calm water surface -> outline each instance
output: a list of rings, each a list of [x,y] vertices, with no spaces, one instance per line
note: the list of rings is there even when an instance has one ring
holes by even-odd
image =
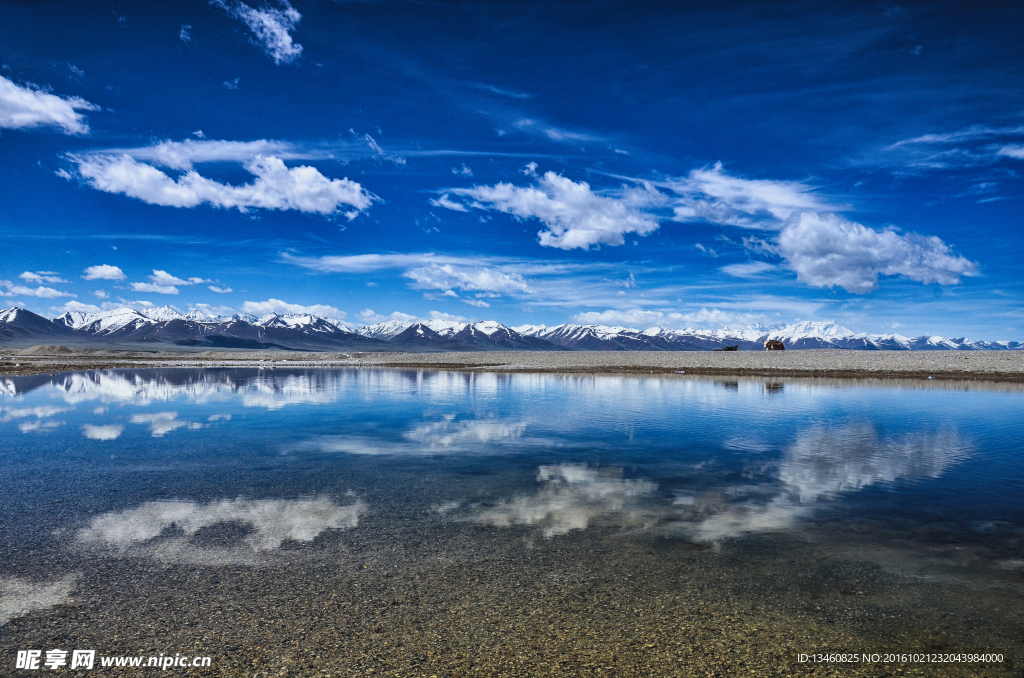
[[[310,371],[209,369],[92,372],[4,379],[0,386],[0,675],[14,675],[17,650],[92,647],[101,655],[182,654],[212,656],[211,669],[173,669],[195,675],[651,675],[812,673],[797,653],[999,653],[1004,661],[965,665],[901,663],[822,667],[845,675],[1021,675],[1024,634],[1024,394],[1019,388],[918,382],[865,385],[807,380],[727,381],[679,377],[507,375],[375,370]]]

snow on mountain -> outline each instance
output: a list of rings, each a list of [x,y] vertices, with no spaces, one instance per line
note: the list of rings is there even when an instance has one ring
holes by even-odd
[[[16,307],[8,309],[0,310],[0,322],[8,323],[12,323],[16,321],[18,314],[23,310]]]
[[[390,320],[376,324],[365,326],[357,330],[357,333],[363,336],[384,340],[388,340],[399,334],[412,326],[415,322],[400,320]]]
[[[184,317],[181,313],[170,307],[165,305],[160,307],[149,309],[142,309],[137,312],[144,317],[157,322],[164,322],[177,319],[181,319]]]
[[[547,331],[547,325],[522,325],[519,326],[509,328],[526,337],[538,337]]]
[[[224,319],[219,316],[214,316],[200,310],[193,310],[184,315],[185,319],[201,323],[215,323],[222,322]]]
[[[370,341],[360,350],[380,350],[381,342],[392,342],[393,350],[533,350],[672,351],[709,350],[737,344],[741,350],[760,350],[767,339],[781,340],[789,349],[834,348],[861,350],[1021,350],[1024,344],[1014,341],[989,342],[937,336],[908,337],[903,335],[855,333],[833,321],[803,321],[795,323],[754,324],[738,329],[667,329],[659,326],[642,329],[617,326],[563,324],[551,327],[543,325],[523,325],[511,328],[492,320],[469,323],[437,319],[421,321],[392,320],[358,328],[339,320],[306,314],[218,317],[197,309],[184,315],[167,305],[159,308],[139,309],[122,308],[92,313],[67,312],[51,321],[21,308],[0,309],[0,341],[23,341],[30,337],[69,336],[85,341],[97,340],[233,347],[286,345],[311,350],[332,349],[353,344],[352,332]],[[166,324],[178,320],[189,321],[181,324]]]

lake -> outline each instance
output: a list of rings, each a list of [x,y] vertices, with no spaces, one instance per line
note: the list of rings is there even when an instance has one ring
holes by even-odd
[[[41,672],[49,650],[66,651],[69,675],[73,650],[95,651],[95,675],[129,675],[99,662],[153,657],[181,675],[730,675],[1021,675],[1024,644],[1024,386],[918,381],[862,383],[824,380],[472,373],[386,370],[182,369],[86,372],[0,379],[0,674],[17,676],[36,650]]]

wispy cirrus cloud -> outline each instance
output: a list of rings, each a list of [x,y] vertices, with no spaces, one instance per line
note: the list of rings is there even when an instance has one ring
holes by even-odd
[[[687,176],[655,183],[676,195],[673,205],[674,219],[678,221],[702,221],[749,228],[777,229],[796,210],[833,211],[842,208],[816,193],[814,187],[802,182],[784,180],[748,179],[727,173],[720,162],[711,167],[692,170]]]
[[[293,42],[291,34],[301,19],[301,14],[286,0],[277,0],[282,9],[276,9],[267,5],[257,10],[240,1],[210,0],[210,4],[220,7],[232,17],[244,23],[254,35],[255,41],[277,65],[292,63],[302,54],[303,46]]]
[[[72,135],[89,133],[89,127],[80,111],[97,111],[100,107],[79,97],[55,95],[33,84],[19,85],[0,75],[0,128],[15,129],[38,127],[58,127],[66,134]]]
[[[537,266],[489,257],[457,257],[428,253],[406,254],[381,254],[329,256],[315,258],[294,256],[286,253],[281,255],[283,261],[325,273],[364,273],[388,269],[405,269],[401,275],[410,280],[414,289],[452,291],[456,290],[502,294],[524,294],[533,292],[524,274],[526,270],[535,270]]]

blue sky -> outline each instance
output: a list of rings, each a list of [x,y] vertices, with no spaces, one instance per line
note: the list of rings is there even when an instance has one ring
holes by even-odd
[[[394,317],[443,317],[550,325],[568,321],[667,327],[735,327],[757,322],[835,319],[854,330],[1018,340],[1024,335],[1022,207],[1024,162],[1024,6],[1019,3],[868,3],[435,2],[294,0],[143,3],[118,1],[112,4],[43,2],[0,3],[0,235],[0,303],[44,313],[161,304],[216,313],[310,311],[362,324]]]

